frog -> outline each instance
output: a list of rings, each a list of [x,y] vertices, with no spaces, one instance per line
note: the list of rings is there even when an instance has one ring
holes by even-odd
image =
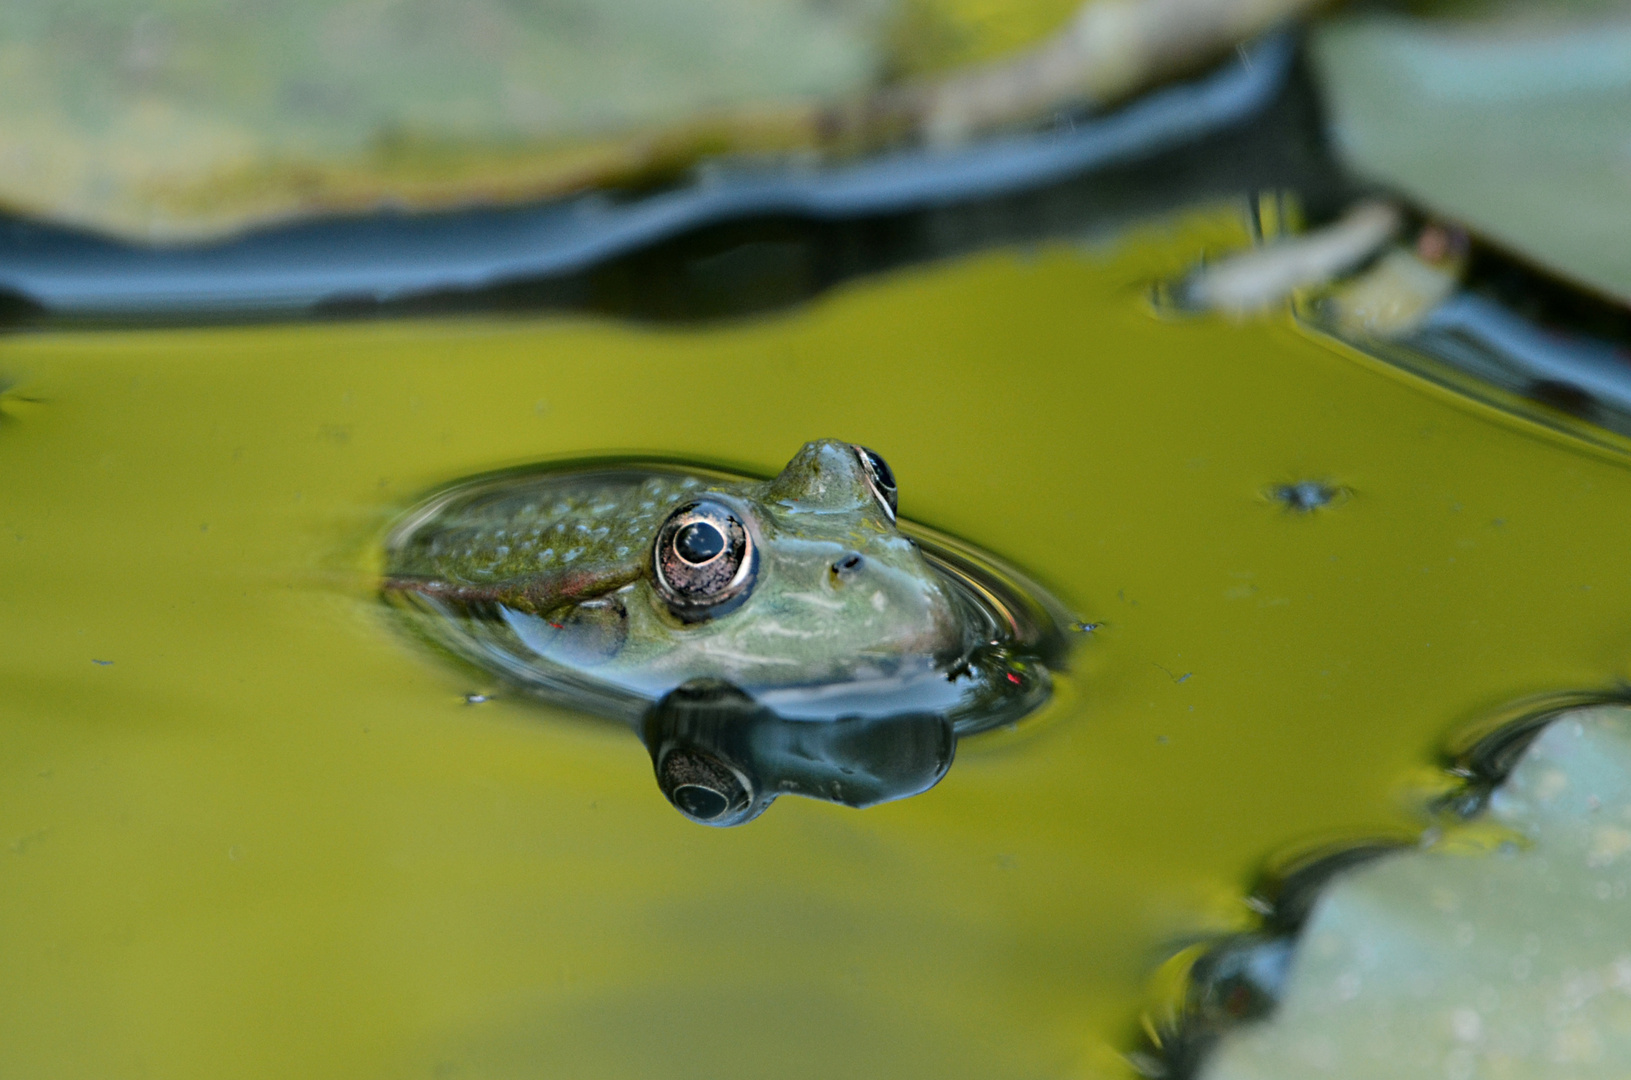
[[[610,460],[527,468],[475,478],[433,495],[407,514],[386,539],[382,592],[433,644],[549,701],[626,721],[647,742],[665,795],[687,816],[707,824],[735,824],[757,815],[780,790],[852,805],[867,805],[923,790],[944,775],[957,734],[1022,716],[1048,697],[1053,602],[1027,600],[1025,586],[967,548],[902,521],[895,473],[880,454],[858,443],[829,438],[806,442],[776,476],[760,479],[672,461]],[[875,759],[907,746],[920,764],[906,770]]]

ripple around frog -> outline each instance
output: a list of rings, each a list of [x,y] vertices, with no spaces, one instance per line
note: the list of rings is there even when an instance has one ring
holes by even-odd
[[[685,816],[708,825],[734,825],[749,821],[785,792],[861,808],[918,794],[935,785],[950,768],[958,738],[1015,723],[1051,697],[1053,672],[1064,669],[1070,620],[1060,604],[1022,574],[971,545],[914,523],[899,521],[898,531],[912,540],[950,596],[960,625],[962,648],[956,655],[880,667],[852,680],[743,686],[712,677],[644,681],[599,671],[605,649],[620,645],[610,616],[597,616],[594,599],[544,620],[487,600],[472,601],[392,586],[389,576],[382,594],[416,634],[438,648],[548,703],[626,722],[650,751],[660,790]],[[466,479],[433,494],[403,516],[385,540],[386,571],[393,574],[408,550],[460,514],[513,512],[591,493],[633,489],[649,481],[679,481],[696,491],[757,480],[722,470],[650,458],[579,461],[527,467]],[[643,566],[650,576],[652,537],[646,537]],[[547,636],[570,640],[563,648]]]

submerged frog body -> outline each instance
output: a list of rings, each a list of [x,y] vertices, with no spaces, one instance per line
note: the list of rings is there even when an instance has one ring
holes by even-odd
[[[896,519],[896,481],[881,456],[835,439],[808,443],[773,480],[754,480],[669,464],[632,462],[549,468],[478,478],[431,498],[398,526],[388,540],[385,592],[437,644],[547,698],[636,723],[656,759],[664,792],[692,817],[713,822],[715,802],[675,795],[703,773],[727,802],[760,804],[735,806],[728,818],[763,808],[753,776],[775,774],[777,790],[801,790],[800,772],[763,762],[719,765],[723,745],[784,748],[796,761],[865,756],[887,726],[898,755],[902,717],[945,726],[947,751],[909,770],[916,791],[933,784],[950,764],[951,733],[1003,723],[1035,707],[1048,693],[1046,663],[1058,637],[1050,607],[1022,595],[1002,575],[979,576],[976,560],[944,542],[907,536]],[[880,772],[865,762],[830,760],[816,796],[857,805],[909,793],[878,784],[846,794],[844,777]],[[677,750],[667,727],[711,734],[712,750]],[[766,735],[776,724],[843,721],[829,731]],[[939,746],[932,732],[911,745]]]

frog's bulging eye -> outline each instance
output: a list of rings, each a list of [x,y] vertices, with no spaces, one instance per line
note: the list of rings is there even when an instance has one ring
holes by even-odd
[[[658,532],[653,551],[653,573],[657,590],[675,613],[689,622],[721,614],[746,598],[752,586],[757,560],[752,538],[743,521],[732,510],[718,502],[704,500],[684,505],[673,513]]]
[[[869,485],[874,495],[885,510],[892,523],[896,519],[898,507],[898,493],[895,479],[891,470],[882,457],[872,450],[855,444],[853,448],[861,464]]]

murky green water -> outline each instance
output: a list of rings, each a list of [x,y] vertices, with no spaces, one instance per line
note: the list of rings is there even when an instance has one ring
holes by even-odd
[[[1144,301],[1149,281],[1242,234],[1223,211],[1097,247],[990,256],[850,288],[806,309],[763,322],[663,331],[570,320],[416,322],[12,337],[0,343],[0,373],[17,382],[0,431],[0,770],[0,1063],[14,1076],[317,1077],[1119,1077],[1160,961],[1195,934],[1243,925],[1242,885],[1271,852],[1322,839],[1413,830],[1444,733],[1526,694],[1606,686],[1629,672],[1631,473],[1611,451],[1587,451],[1307,338],[1286,323],[1158,320]],[[1052,704],[1016,729],[964,740],[948,778],[926,795],[862,812],[795,798],[741,830],[707,830],[679,818],[653,786],[647,753],[626,729],[505,697],[467,706],[478,684],[397,631],[374,593],[378,541],[391,519],[431,485],[529,460],[637,450],[773,471],[806,439],[832,435],[876,447],[900,477],[902,511],[1022,565],[1100,629],[1081,644]],[[1309,478],[1346,487],[1348,498],[1309,514],[1290,513],[1264,490]]]

